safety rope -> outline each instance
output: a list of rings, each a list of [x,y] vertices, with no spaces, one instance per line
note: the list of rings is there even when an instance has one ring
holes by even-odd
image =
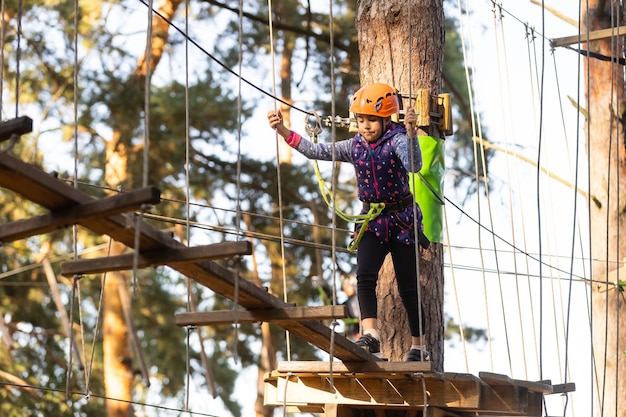
[[[276,74],[275,57],[272,0],[268,0],[268,20],[270,43],[272,82],[273,96],[277,96],[277,89]],[[285,259],[285,245],[284,226],[283,205],[282,186],[281,188],[282,180],[280,163],[277,164],[278,200],[279,223],[280,235],[281,260]],[[283,298],[284,302],[288,303],[288,296],[286,274],[286,266],[284,261],[281,264],[283,288]],[[287,356],[287,361],[291,360],[291,353],[290,332],[285,329]],[[280,141],[277,132],[275,138],[276,145],[275,149],[277,160],[279,160],[280,150]],[[278,112],[277,99],[274,102],[274,111]]]

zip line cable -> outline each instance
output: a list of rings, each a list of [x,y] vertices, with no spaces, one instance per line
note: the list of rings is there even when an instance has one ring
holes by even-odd
[[[241,81],[264,95],[304,114],[310,114],[310,112],[302,109],[278,97],[275,90],[273,94],[266,91],[252,82],[243,77],[224,63],[218,59],[204,48],[197,42],[193,38],[189,38],[179,27],[157,10],[152,9],[155,14],[165,21],[174,29],[196,47],[204,54],[229,73],[241,79]],[[148,0],[138,0],[149,8],[150,6],[145,2]],[[270,17],[270,27],[271,25],[271,15]],[[270,46],[273,50],[273,45]],[[271,0],[267,1],[271,3]]]

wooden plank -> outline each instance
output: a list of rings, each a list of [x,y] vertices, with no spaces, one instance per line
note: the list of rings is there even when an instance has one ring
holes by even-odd
[[[523,412],[527,409],[528,401],[527,390],[515,385],[513,380],[509,376],[487,372],[479,372],[479,378],[487,384],[481,394],[480,411],[503,411],[509,414],[518,414]]]
[[[332,364],[328,361],[284,361],[278,363],[276,370],[278,374],[282,373],[289,374],[307,374],[311,375],[318,374],[330,374],[332,366],[332,374],[373,374],[375,377],[379,377],[383,374],[412,374],[420,372],[432,372],[431,362],[389,362],[385,361],[367,362],[343,362],[333,361]]]
[[[554,49],[554,47],[566,46],[579,43],[579,38],[581,43],[586,43],[589,39],[589,41],[600,40],[609,38],[613,36],[621,36],[626,35],[626,26],[619,26],[621,27],[610,28],[593,31],[589,32],[589,38],[587,39],[587,33],[581,33],[580,36],[576,35],[558,38],[551,40],[551,45]]]
[[[20,136],[24,134],[32,132],[32,127],[33,123],[32,119],[26,116],[22,116],[11,120],[5,121],[0,124],[0,142],[10,139],[14,135]]]
[[[332,379],[329,375],[321,374],[313,375],[297,373],[272,372],[265,377],[265,404],[270,405],[285,404],[292,406],[307,407],[332,404],[337,404],[377,410],[392,409],[401,410],[422,409],[425,403],[430,407],[474,411],[478,409],[480,395],[483,385],[475,381],[451,391],[452,382],[429,373],[412,374],[411,376],[379,373],[375,374],[333,374]]]
[[[561,384],[553,385],[553,389],[552,393],[564,393],[573,392],[576,390],[575,383],[563,383],[565,384]]]
[[[180,313],[176,315],[176,324],[179,326],[196,325],[194,326],[213,325],[223,325],[232,324],[236,322],[242,324],[265,322],[277,323],[298,320],[326,320],[331,319],[344,318],[348,316],[348,307],[345,305],[337,305],[335,306],[289,307],[277,309],[243,310],[225,310],[202,312]]]
[[[34,166],[26,163],[6,153],[0,153],[0,186],[16,192],[33,202],[52,210],[92,201],[93,198],[46,173]],[[287,303],[270,294],[264,289],[240,277],[232,270],[224,267],[213,261],[172,264],[172,268],[200,284],[229,299],[235,301],[235,284],[238,288],[237,304],[247,309],[276,308],[289,307]],[[317,322],[291,322],[283,327],[291,334],[297,336],[342,360],[349,361],[373,361],[377,359],[345,337],[336,334],[329,327]],[[83,225],[97,234],[107,235],[131,248],[135,245],[135,223],[132,217],[124,214],[102,218],[97,218]],[[140,223],[139,246],[142,251],[153,249],[176,248],[186,247],[177,241],[168,233],[164,233],[145,223]],[[334,341],[331,347],[331,336]]]
[[[146,268],[161,265],[172,265],[177,263],[194,262],[208,260],[212,260],[239,255],[251,255],[251,243],[247,241],[239,241],[237,242],[225,242],[194,247],[154,249],[136,254],[133,253],[92,259],[83,259],[65,262],[61,266],[61,275],[68,277],[76,275],[93,274],[113,271],[130,270],[134,268]]]
[[[510,386],[514,385],[512,379],[506,375],[493,373],[489,372],[479,372],[479,378],[486,382],[488,384],[494,386]]]
[[[545,394],[551,394],[553,391],[552,385],[544,382],[536,382],[512,379],[505,375],[486,372],[479,372],[479,377],[489,385],[494,386],[513,386],[525,388],[532,392],[539,392]]]
[[[47,233],[82,222],[88,221],[96,217],[109,216],[140,208],[144,204],[156,204],[160,202],[160,191],[152,186],[141,189],[79,204],[62,210],[58,210],[42,215],[5,224],[0,226],[0,242],[5,243]]]
[[[340,404],[356,406],[366,406],[371,409],[382,408],[392,408],[423,407],[424,403],[423,391],[416,389],[416,382],[406,379],[393,381],[394,385],[384,378],[375,378],[361,379],[357,377],[345,378],[335,378],[331,381],[329,377],[303,377],[286,375],[267,380],[265,384],[265,405],[279,405],[308,406],[334,404]],[[408,385],[401,390],[407,392],[406,398],[399,394],[398,385]]]

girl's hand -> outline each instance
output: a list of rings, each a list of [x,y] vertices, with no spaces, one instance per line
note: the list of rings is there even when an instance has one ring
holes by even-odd
[[[281,126],[283,126],[283,119],[281,111],[279,109],[275,111],[273,110],[269,111],[267,116],[269,124],[272,129],[277,129]]]
[[[280,109],[276,109],[278,110],[273,110],[269,111],[267,115],[269,124],[271,128],[276,130],[277,133],[285,139],[287,139],[291,134],[291,130],[286,127],[283,122],[283,117]]]
[[[407,131],[407,135],[413,138],[416,134],[416,130],[417,116],[414,108],[413,107],[409,107],[406,111],[404,120]]]

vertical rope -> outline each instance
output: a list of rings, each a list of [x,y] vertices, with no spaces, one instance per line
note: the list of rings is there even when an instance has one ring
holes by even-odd
[[[573,263],[575,254],[576,239],[582,251],[584,247],[582,239],[582,228],[577,213],[577,199],[579,175],[578,163],[576,163],[576,168],[574,172],[570,172],[574,179],[574,196],[575,212],[573,218],[575,223],[573,227],[574,232],[572,238],[568,282],[568,300],[566,308],[565,331],[565,341],[564,372],[563,382],[567,384],[569,368],[568,364],[569,352],[569,331],[571,322],[570,315],[571,317],[572,292],[574,276],[574,267]],[[556,82],[557,95],[559,98],[559,107],[561,111],[561,118],[564,137],[566,138],[566,144],[567,154],[570,154],[569,147],[569,142],[567,138],[565,120],[563,110],[563,104],[560,100],[560,86],[558,76]],[[576,134],[575,161],[578,162],[580,150],[579,139],[579,129]],[[583,264],[582,270],[585,278],[587,279],[586,275],[585,256],[581,257]],[[555,68],[555,73],[558,73],[556,62],[553,53],[553,64]],[[580,74],[578,71],[577,78],[577,85],[580,85]],[[585,286],[587,299],[589,297],[588,290],[590,286]],[[568,169],[572,170],[571,163]],[[579,124],[579,119],[577,121],[577,127]],[[579,112],[577,112],[579,118],[580,118]]]
[[[280,154],[278,133],[275,134],[276,142],[277,168],[278,194],[279,228],[280,228],[280,240],[282,265],[283,289],[283,298],[285,302],[288,302],[287,288],[286,284],[285,251],[284,224],[281,179],[281,172],[279,160],[279,154]],[[268,16],[269,28],[271,63],[273,96],[278,98],[276,78],[275,55],[273,28],[272,1],[268,0]],[[290,332],[286,329],[285,334],[286,334],[287,360],[291,360]],[[277,101],[274,99],[274,111],[277,112]]]
[[[147,37],[145,55],[146,55],[145,64],[146,68],[144,84],[144,128],[145,132],[143,148],[143,166],[142,187],[148,187],[149,165],[150,126],[150,105],[151,73],[152,44],[153,26],[152,18],[153,12],[153,0],[149,0]]]
[[[499,12],[496,16],[496,8],[493,8],[493,18],[497,57],[498,77],[500,95],[499,95],[500,105],[502,109],[508,109],[504,102],[510,103],[510,87],[508,75],[508,62],[506,40],[504,33],[502,10],[498,8]],[[526,358],[523,319],[519,295],[519,285],[517,255],[515,248],[512,259],[517,291],[517,299],[518,317],[521,334],[521,343],[523,367],[525,378],[528,375]],[[514,247],[517,247],[516,238],[516,230],[514,221],[513,206],[514,208],[512,188],[509,185],[508,190],[510,224],[511,228],[511,237]],[[510,169],[511,165],[509,161],[509,152],[505,152],[506,166],[507,184],[511,184]],[[509,149],[509,129],[505,128],[505,133],[504,137],[506,149]],[[509,349],[509,363],[511,375],[513,374],[513,369],[511,359],[511,354]],[[503,124],[507,125],[507,118],[503,116]],[[500,68],[502,62],[504,65],[505,69]],[[506,94],[508,100],[505,100],[504,94]],[[506,324],[506,314],[504,318]],[[502,296],[500,301],[503,302]]]
[[[532,43],[534,46],[535,33],[534,29],[525,24],[526,36],[526,42],[530,77],[533,108],[533,131],[537,130],[537,124],[534,107],[536,101],[535,94],[535,88],[533,75],[533,56],[535,56],[534,61],[536,65],[536,53],[531,47]],[[527,282],[528,286],[529,302],[532,307],[530,310],[532,327],[533,342],[534,352],[537,359],[536,364],[538,372],[539,370],[538,331],[536,327],[535,312],[534,305],[535,305],[530,277],[530,266],[528,257],[525,257],[526,262]],[[528,247],[528,243],[526,233],[524,210],[520,207],[521,211],[520,215],[521,221],[521,229],[523,234],[524,250],[526,251]],[[521,188],[521,182],[518,174],[517,179],[518,188]]]
[[[331,166],[333,190],[332,207],[331,245],[331,250],[332,268],[331,273],[332,277],[331,304],[335,305],[337,300],[336,293],[336,279],[337,275],[336,266],[336,208],[335,210],[336,200],[335,196],[337,188],[338,177],[335,163],[336,159],[336,150],[334,146],[332,148],[332,164]],[[331,137],[334,143],[336,136],[336,128],[335,117],[336,113],[335,90],[335,64],[334,39],[333,0],[329,0],[329,44],[330,64],[331,110]],[[333,364],[334,354],[335,328],[338,324],[337,320],[333,319],[329,350],[330,385],[334,388]],[[323,281],[323,276],[319,278]]]
[[[17,118],[19,115],[20,89],[21,73],[20,75],[21,52],[22,25],[23,9],[23,0],[19,0],[18,3],[17,30],[17,36],[16,43],[17,41],[16,53],[16,68],[15,91],[15,117]]]
[[[5,33],[6,31],[5,20],[3,17],[0,23],[0,47],[3,53],[0,53],[0,68],[4,68],[5,66],[4,52],[5,48]],[[0,92],[4,91],[4,71],[0,71]],[[0,0],[0,16],[5,16],[5,0]],[[0,120],[2,119],[3,111],[3,100],[0,100]]]
[[[540,351],[539,359],[540,367],[540,379],[543,379],[543,303],[544,295],[543,280],[542,225],[541,202],[541,158],[543,135],[543,112],[544,90],[545,56],[545,39],[542,38],[541,71],[540,85],[538,138],[537,153],[536,193],[537,197],[537,216],[539,260],[539,300],[540,318],[539,329]],[[542,33],[545,33],[545,2],[542,0],[541,17]]]
[[[485,299],[485,318],[487,326],[489,355],[491,368],[493,371],[493,356],[491,330],[491,326],[486,284],[485,269],[485,265],[480,224],[482,224],[481,203],[480,192],[477,192],[478,231],[477,236],[478,241],[482,275],[483,275],[483,291]],[[477,132],[477,125],[476,114],[478,114],[474,101],[474,96],[470,76],[470,70],[467,64],[465,70],[466,83],[468,87],[469,101],[471,116],[472,135],[480,141],[482,146],[482,137]],[[463,57],[464,62],[468,62],[467,51],[464,32],[463,15],[464,10],[469,20],[469,6],[466,1],[466,5],[465,10],[461,5],[461,0],[458,0],[459,20],[462,36],[460,36],[462,45]],[[475,179],[479,190],[479,185],[480,181],[477,162],[475,162]],[[478,145],[475,139],[474,144],[474,160],[478,161],[477,149]],[[476,74],[472,59],[471,69],[472,67],[472,74]],[[470,37],[470,48],[471,46],[471,35]]]
[[[450,237],[447,214],[447,206],[443,204],[443,210],[445,226],[447,252],[448,254],[450,266],[450,271],[454,296],[455,304],[458,316],[459,336],[460,334],[461,343],[463,351],[463,356],[465,364],[465,371],[469,373],[469,365],[467,351],[467,346],[464,329],[463,318],[461,311],[457,289],[455,271],[455,266],[452,255],[452,246],[450,241]]]
[[[510,353],[508,330],[507,324],[501,284],[501,277],[495,233],[493,233],[494,228],[493,217],[493,211],[491,207],[491,203],[490,190],[486,172],[480,173],[478,170],[478,161],[480,160],[483,170],[487,166],[483,141],[482,125],[480,119],[480,110],[478,106],[478,100],[476,100],[475,107],[475,112],[477,135],[478,141],[474,141],[475,175],[477,186],[477,200],[479,208],[478,212],[479,218],[482,218],[480,191],[480,182],[483,181],[488,218],[490,225],[491,235],[494,252],[494,258],[496,269],[498,289],[500,295],[501,307],[505,332],[505,337],[510,368],[512,368],[512,361]],[[482,240],[479,233],[481,259],[483,270],[483,283],[485,299],[488,299],[486,275],[484,268]],[[473,55],[473,46],[470,50],[472,56],[471,63],[475,62]],[[472,45],[470,31],[470,46]],[[476,68],[471,73],[476,74]],[[491,366],[493,367],[493,357]],[[480,220],[481,225],[483,220]]]
[[[609,251],[611,240],[608,232],[605,238],[605,269],[605,280],[604,285],[605,291],[604,310],[604,336],[603,363],[607,363],[610,352],[608,351],[609,333],[609,308],[611,297],[609,273],[612,264]],[[610,220],[613,214],[610,209],[612,180],[611,176],[612,170],[612,148],[614,139],[613,130],[614,117],[610,117],[609,128],[607,164],[607,169],[606,176],[607,180],[606,205],[606,225],[610,225]],[[606,399],[607,381],[607,369],[606,365],[603,369],[601,393],[602,399],[602,414],[604,414],[604,408]],[[615,81],[614,71],[611,69],[609,80],[610,85],[611,109],[616,108],[613,104],[613,96],[614,90],[613,86]],[[613,12],[611,13],[611,26],[614,32]],[[611,40],[611,54],[613,51],[614,33]],[[616,155],[616,161],[619,167],[619,149]],[[619,261],[619,245],[616,245],[618,259],[615,260]],[[616,221],[619,226],[619,212],[617,212]],[[619,339],[617,332],[620,330],[616,329],[615,340]],[[616,306],[619,312],[619,301]],[[611,10],[613,10],[613,6],[611,2]],[[616,389],[620,386],[616,383]],[[617,371],[617,361],[615,365]],[[617,378],[617,372],[615,377]]]
[[[616,242],[615,255],[617,263],[615,282],[615,291],[616,299],[615,306],[616,324],[615,328],[616,348],[614,360],[616,365],[615,368],[615,410],[618,410],[619,388],[620,360],[621,353],[619,347],[620,313],[620,293],[623,298],[623,293],[619,285],[620,279],[620,239],[621,234],[619,226],[620,222],[620,214],[619,207],[616,207],[616,235]],[[619,42],[622,38],[617,36],[615,29],[621,26],[619,11],[620,8],[616,8],[615,3],[611,2],[611,15],[615,16],[615,22],[612,26],[611,46],[612,56],[618,56],[620,52],[618,48]],[[619,137],[624,138],[623,131],[620,136],[620,123],[616,123],[616,138],[615,142],[616,148],[615,152],[616,158],[616,202],[621,201],[621,189],[620,185],[621,175],[619,151],[620,142]],[[619,67],[613,62],[612,78],[617,80],[619,75]],[[619,97],[620,91],[615,91],[615,108],[619,109],[620,105]],[[611,83],[612,89],[616,81]],[[624,95],[624,91],[622,91],[622,98]]]
[[[590,118],[586,117],[586,140],[587,146],[586,150],[587,154],[587,189],[591,191],[591,177],[590,173],[591,161],[591,147],[589,135],[590,122]],[[590,346],[592,354],[590,360],[590,374],[592,378],[595,373],[595,352],[593,340],[595,328],[593,324],[594,309],[590,308],[590,315],[591,331]],[[586,83],[587,87],[584,92],[587,102],[590,103],[590,93],[589,89],[590,81],[590,59],[588,50],[586,57]],[[589,5],[587,1],[585,12],[586,24],[585,39],[589,39],[590,27],[591,22]],[[579,2],[579,12],[578,39],[577,48],[581,50],[582,39],[581,38],[581,24],[582,2]],[[591,223],[589,220],[588,225],[588,242],[590,257],[592,260],[593,250],[592,239],[593,231],[591,228]],[[593,384],[590,385],[590,415],[594,415],[594,403]],[[592,202],[591,199],[591,193],[588,193],[587,200],[587,212],[591,213]],[[593,306],[594,291],[590,291],[590,305]],[[580,87],[577,88],[577,102],[580,103]],[[579,60],[578,67],[578,74],[580,79],[581,64]],[[592,280],[593,282],[593,265],[590,266]],[[578,121],[580,117],[580,111],[577,115]]]
[[[72,281],[72,288],[70,300],[70,312],[69,317],[70,329],[68,349],[68,368],[66,374],[66,389],[65,393],[66,401],[71,401],[71,395],[72,365],[73,361],[72,348],[72,342],[71,342],[74,338],[74,301],[76,296],[78,279],[75,276]]]
[[[78,61],[77,57],[78,51],[78,43],[77,39],[78,33],[78,15],[79,11],[78,0],[74,0],[74,55],[73,90],[74,95],[73,102],[73,117],[74,127],[73,131],[74,139],[74,161],[73,186],[76,190],[78,186],[78,126],[78,107],[77,103],[78,91],[77,87],[78,83]],[[68,343],[68,368],[66,374],[66,400],[71,400],[71,389],[73,354],[73,348],[74,332],[73,328],[74,321],[73,316],[74,310],[73,306],[79,280],[79,276],[74,276],[72,290],[70,306],[70,331]],[[77,261],[78,253],[77,227],[75,223],[72,227],[73,253],[73,259]],[[84,334],[82,338],[83,353],[84,351]],[[18,55],[17,64],[19,67],[20,58]],[[16,103],[16,117],[17,115],[17,101]],[[20,10],[22,1],[20,1]],[[21,33],[21,25],[19,31]],[[86,371],[85,376],[88,376]]]
[[[148,20],[147,35],[145,53],[145,66],[144,93],[144,129],[143,152],[142,187],[148,187],[149,168],[150,106],[151,68],[153,24],[152,18],[153,14],[153,0],[148,0]],[[133,276],[132,280],[133,286],[133,295],[136,296],[138,288],[138,258],[140,250],[140,232],[143,219],[143,209],[136,215],[135,220],[134,252],[133,261]]]
[[[239,12],[238,16],[239,22],[238,29],[238,84],[237,107],[237,150],[236,187],[237,191],[236,214],[236,225],[237,231],[236,236],[241,236],[241,170],[241,159],[242,119],[242,90],[243,56],[243,0],[239,0]],[[238,353],[237,345],[239,329],[239,316],[238,312],[240,283],[240,265],[237,261],[236,268],[233,307],[234,324],[233,327],[233,354],[235,361],[237,361]]]
[[[418,316],[418,329],[421,345],[426,346],[424,331],[422,323],[422,297],[420,273],[420,262],[421,254],[418,240],[419,232],[417,204],[414,200],[412,207],[414,221],[413,226],[416,275],[416,285],[418,304],[417,314]],[[408,46],[408,83],[409,107],[413,96],[412,65],[413,57],[412,10],[413,4],[411,0],[408,0],[407,8],[408,32],[409,43]],[[419,145],[417,136],[412,130],[408,135],[408,147],[410,154],[411,173],[417,174],[413,149]],[[421,349],[421,359],[424,359],[423,355],[426,349]],[[415,175],[410,178],[415,182]]]
[[[190,153],[191,149],[190,144],[189,82],[189,0],[185,0],[185,5],[185,67],[185,208],[186,212],[185,229],[186,235],[185,242],[187,246],[191,246],[190,203]],[[186,357],[186,381],[185,404],[185,410],[189,412],[191,375],[190,352],[190,336],[192,331],[195,327],[186,326],[186,347],[185,351]],[[186,282],[187,300],[187,310],[191,312],[194,304],[192,300],[193,294],[193,289],[190,277],[185,277]]]

